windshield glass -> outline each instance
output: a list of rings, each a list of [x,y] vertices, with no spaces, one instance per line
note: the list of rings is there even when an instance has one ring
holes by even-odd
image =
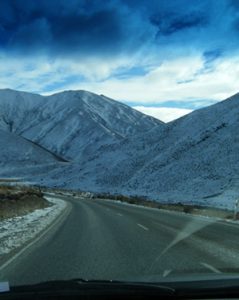
[[[237,0],[168,1],[124,0],[95,1],[81,0],[44,0],[40,1],[0,0],[0,265],[0,282],[9,282],[11,286],[30,284],[54,280],[66,280],[77,278],[92,280],[116,280],[130,282],[160,282],[170,280],[199,279],[237,275],[239,268],[239,223],[239,141],[238,137],[239,115],[238,79],[239,73],[239,5]]]

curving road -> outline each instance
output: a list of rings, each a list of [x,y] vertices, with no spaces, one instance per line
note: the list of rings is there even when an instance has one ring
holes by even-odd
[[[0,280],[9,280],[12,285],[41,282],[49,280],[77,278],[96,279],[109,279],[143,281],[151,280],[156,281],[163,277],[167,277],[180,274],[203,273],[218,273],[239,270],[239,225],[173,212],[127,205],[111,201],[103,200],[79,199],[67,197],[62,198],[71,203],[71,210],[67,217],[55,226],[41,239],[11,263],[8,267],[1,271]]]

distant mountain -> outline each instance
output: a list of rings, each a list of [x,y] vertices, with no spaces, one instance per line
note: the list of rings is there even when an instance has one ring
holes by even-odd
[[[0,128],[26,138],[56,154],[64,159],[72,161],[78,161],[93,153],[102,146],[120,141],[128,137],[136,134],[143,133],[156,126],[164,126],[163,122],[143,114],[123,104],[103,96],[84,91],[68,91],[45,97],[38,95],[22,92],[8,90],[0,90]]]
[[[0,91],[0,110],[2,114],[0,127],[10,134],[16,134],[31,141],[53,156],[45,167],[40,160],[38,168],[30,163],[24,171],[20,167],[8,170],[6,162],[1,174],[12,176],[22,176],[27,180],[33,180],[39,184],[84,190],[144,196],[160,201],[195,203],[206,205],[225,207],[233,207],[234,201],[238,198],[239,188],[239,140],[238,136],[239,120],[239,94],[219,103],[206,108],[195,111],[177,120],[166,124],[137,112],[130,108],[113,100],[84,91],[74,92],[65,92],[47,97],[9,91]]]

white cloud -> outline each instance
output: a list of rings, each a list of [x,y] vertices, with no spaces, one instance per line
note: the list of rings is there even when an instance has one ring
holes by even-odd
[[[162,107],[152,107],[138,106],[134,106],[133,108],[143,113],[154,117],[166,123],[176,119],[185,115],[191,112],[193,110],[176,108]]]
[[[10,88],[49,94],[67,89],[85,89],[100,94],[104,94],[114,99],[121,101],[133,102],[137,105],[148,103],[151,105],[158,103],[172,100],[185,102],[189,100],[202,101],[205,105],[206,99],[220,101],[238,92],[239,64],[239,58],[235,57],[218,59],[215,63],[214,68],[207,72],[202,72],[204,65],[204,60],[201,54],[191,54],[186,57],[180,57],[155,64],[149,68],[149,61],[143,59],[137,56],[130,58],[121,57],[116,60],[109,59],[104,61],[94,60],[75,61],[73,60],[49,60],[44,57],[19,59],[11,59],[5,55],[0,56],[0,88],[10,87]],[[147,74],[118,79],[113,74],[119,69],[125,69],[134,67],[136,65],[145,67],[149,70]],[[74,80],[68,78],[75,77]],[[82,77],[86,78],[82,82]]]
[[[70,85],[70,89],[86,89],[99,94],[104,94],[116,100],[140,103],[158,103],[171,100],[177,101],[200,100],[213,100],[220,101],[238,92],[239,64],[239,58],[237,57],[218,60],[213,69],[209,72],[202,72],[204,66],[204,62],[201,56],[180,58],[169,61],[165,61],[162,65],[156,67],[147,74],[143,76],[136,76],[131,78],[123,79],[110,78],[104,81],[98,82],[94,81],[83,83]]]
[[[126,69],[134,67],[138,60],[137,54],[129,60],[125,57],[119,57],[116,59],[109,58],[104,60],[94,59],[89,59],[87,58],[83,60],[65,59],[49,59],[43,56],[40,56],[36,58],[32,57],[25,58],[21,57],[9,58],[5,53],[0,53],[0,71],[1,75],[0,82],[0,88],[6,88],[19,89],[32,92],[36,92],[44,94],[50,94],[68,89],[82,89],[82,78],[84,78],[84,89],[91,91],[91,84],[99,84],[103,80],[108,81],[108,79],[117,70],[122,68]],[[73,77],[76,77],[72,81],[68,79]]]

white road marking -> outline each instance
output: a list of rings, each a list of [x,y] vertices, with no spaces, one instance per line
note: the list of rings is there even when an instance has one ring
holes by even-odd
[[[203,262],[199,263],[204,266],[206,268],[210,270],[215,273],[219,274],[222,273],[221,271],[209,264]]]
[[[141,224],[137,223],[138,226],[145,230],[149,230],[149,229]]]
[[[124,216],[120,213],[117,213],[118,216]]]
[[[169,269],[170,270],[164,270],[163,275],[163,277],[166,277],[173,271]]]

